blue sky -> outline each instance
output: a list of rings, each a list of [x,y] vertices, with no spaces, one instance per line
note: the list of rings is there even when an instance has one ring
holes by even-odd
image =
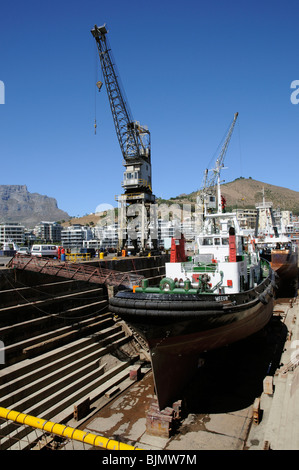
[[[157,197],[168,198],[200,189],[205,168],[214,164],[217,155],[216,151],[236,111],[239,116],[226,157],[222,177],[227,182],[241,176],[299,191],[298,162],[299,106],[291,103],[291,83],[299,78],[298,55],[298,1],[242,0],[153,0],[146,2],[140,0],[78,1],[6,0],[1,3],[0,20],[0,79],[5,85],[5,104],[0,104],[0,184],[26,184],[29,191],[55,197],[60,208],[75,216],[93,212],[100,203],[116,204],[113,198],[122,191],[121,184],[124,168],[105,89],[95,93],[95,83],[102,77],[94,39],[90,32],[94,25],[107,24],[110,44],[134,119],[151,130],[153,192]],[[93,134],[95,114],[97,121],[97,135]]]

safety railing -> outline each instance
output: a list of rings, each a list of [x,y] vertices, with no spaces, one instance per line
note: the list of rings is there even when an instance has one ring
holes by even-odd
[[[89,446],[102,448],[108,450],[143,450],[137,447],[104,437],[93,433],[89,433],[69,426],[57,423],[16,411],[0,407],[0,418],[9,421],[30,427],[34,430],[40,430],[53,436],[58,436],[66,440],[80,442]],[[41,434],[36,440],[27,445],[32,448],[34,445],[38,450],[38,440],[40,443],[40,449],[46,442],[50,443],[49,435],[46,437]],[[0,428],[0,450],[2,450],[1,443],[2,437]]]
[[[89,261],[91,258],[91,254],[89,253],[71,253],[65,255],[66,259],[66,261],[72,262],[83,261]]]

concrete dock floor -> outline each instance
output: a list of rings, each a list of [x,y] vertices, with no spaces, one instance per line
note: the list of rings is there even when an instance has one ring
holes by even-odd
[[[251,407],[227,414],[221,413],[208,416],[189,413],[181,422],[178,430],[169,438],[151,435],[146,432],[146,417],[144,411],[149,408],[154,396],[152,373],[151,372],[144,378],[142,387],[137,383],[126,394],[116,398],[112,404],[104,409],[85,426],[85,431],[107,436],[113,436],[113,439],[133,445],[145,450],[191,450],[242,449],[247,435],[251,419]]]
[[[283,322],[287,330],[287,336],[282,353],[279,366],[275,372],[273,379],[273,393],[268,393],[272,390],[264,390],[260,397],[262,418],[259,425],[252,425],[247,441],[247,448],[251,450],[299,450],[299,344],[299,300],[298,297],[294,303],[290,302],[281,312]]]

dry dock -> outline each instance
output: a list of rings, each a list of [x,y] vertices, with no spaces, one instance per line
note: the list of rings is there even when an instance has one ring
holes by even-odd
[[[106,292],[102,285],[23,271],[8,271],[4,267],[0,270],[1,292],[1,337],[6,347],[5,363],[0,371],[0,406],[64,424],[142,449],[152,451],[251,450],[299,450],[299,303],[297,295],[276,299],[273,318],[263,331],[245,340],[203,355],[200,368],[192,383],[188,384],[181,397],[182,407],[178,415],[170,414],[165,422],[155,418],[155,413],[151,412],[155,396],[151,368],[145,351],[141,349],[137,338],[109,313]],[[58,439],[34,430],[25,430],[14,423],[0,419],[0,449],[81,449],[88,449],[92,447],[70,439]],[[161,267],[155,272],[153,259],[139,260],[121,260],[122,270],[128,269],[154,277],[162,274]],[[78,410],[88,398],[91,404],[81,416],[75,416],[74,407]]]

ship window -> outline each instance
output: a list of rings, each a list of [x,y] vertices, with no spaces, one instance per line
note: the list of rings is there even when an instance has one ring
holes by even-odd
[[[215,238],[214,241],[215,246],[216,245],[220,245],[220,238]]]
[[[203,241],[203,245],[213,245],[213,239],[211,238],[204,238]]]
[[[225,245],[229,245],[229,239],[227,238],[223,238],[222,240],[222,244]]]

